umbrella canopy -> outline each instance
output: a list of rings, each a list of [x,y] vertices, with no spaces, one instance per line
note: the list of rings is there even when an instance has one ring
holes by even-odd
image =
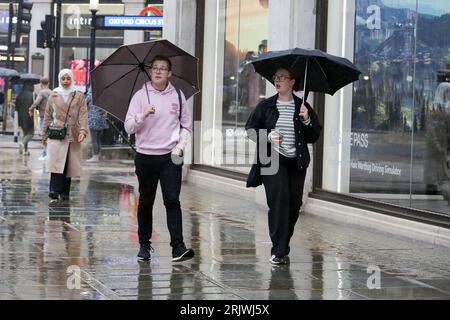
[[[18,77],[21,75],[16,70],[7,68],[0,67],[0,77]]]
[[[40,82],[41,76],[37,74],[29,73],[21,73],[20,75],[20,79],[23,80],[29,80],[35,82]]]
[[[182,91],[187,99],[198,92],[198,59],[166,40],[157,40],[131,45],[124,45],[120,47],[91,72],[92,82],[93,103],[97,106],[105,110],[124,122],[132,96],[151,78],[146,70],[151,67],[150,63],[155,56],[160,55],[169,58],[172,64],[172,77],[168,79],[173,85]]]
[[[279,68],[287,68],[292,70],[298,76],[304,76],[306,79],[305,85],[307,91],[321,92],[333,95],[338,90],[348,84],[358,79],[361,72],[347,59],[340,57],[331,55],[320,50],[310,50],[298,48],[279,51],[270,51],[251,61],[254,67],[256,72],[260,74],[273,84],[272,78]]]

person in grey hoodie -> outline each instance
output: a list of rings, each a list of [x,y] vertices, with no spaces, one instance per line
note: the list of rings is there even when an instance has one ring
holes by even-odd
[[[29,113],[31,117],[36,108],[39,112],[39,133],[41,133],[44,120],[45,109],[47,104],[48,98],[52,91],[49,88],[49,79],[43,76],[40,80],[40,85],[41,89],[38,94],[35,101],[29,108]],[[42,154],[39,160],[45,160],[47,155],[47,150],[46,146],[43,146]]]

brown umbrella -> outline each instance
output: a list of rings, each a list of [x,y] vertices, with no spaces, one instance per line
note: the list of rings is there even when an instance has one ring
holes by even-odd
[[[155,56],[160,55],[169,58],[172,64],[172,76],[169,80],[173,85],[182,91],[187,99],[198,92],[198,59],[173,44],[167,40],[156,40],[130,45],[124,45],[120,47],[91,72],[92,82],[93,104],[105,110],[119,119],[124,121],[132,97],[150,78],[147,69],[151,68],[150,63]]]

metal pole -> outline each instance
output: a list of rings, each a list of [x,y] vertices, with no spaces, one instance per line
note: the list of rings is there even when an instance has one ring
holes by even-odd
[[[13,24],[12,22],[14,14],[13,7],[13,3],[9,3],[9,15],[8,34],[8,42],[7,55],[7,59],[6,64],[7,68],[11,68],[10,60],[11,58],[11,49],[13,44],[12,43],[12,30]]]
[[[96,33],[96,27],[95,23],[97,10],[93,9],[91,9],[91,33],[90,50],[90,54],[89,75],[89,87],[91,84],[91,79],[90,74],[95,67],[95,55],[96,37],[95,39]]]
[[[12,22],[14,13],[13,8],[13,3],[9,3],[9,15],[8,34],[8,38],[7,59],[6,64],[7,68],[11,68],[10,60],[11,58],[11,49],[13,45],[12,42],[12,30],[13,24]],[[7,123],[9,104],[8,96],[9,84],[10,78],[6,77],[5,80],[4,97],[3,108],[3,112],[2,116],[3,120],[2,125],[2,131],[5,132],[7,127]]]
[[[19,130],[18,112],[18,111],[16,106],[15,106],[14,110],[14,114],[13,131],[13,139],[16,144],[18,142]]]
[[[16,34],[15,36],[16,38],[14,42],[13,43],[11,38],[11,60],[10,64],[12,69],[15,69],[15,45],[16,45],[18,40],[18,36],[17,32],[19,21],[17,21],[16,28]],[[11,17],[15,16],[14,15],[14,12],[13,5],[14,4],[10,3],[10,9],[12,13]],[[12,30],[12,19],[11,21],[11,32]],[[12,39],[12,35],[11,33],[11,37]]]
[[[86,57],[87,69],[91,68],[90,67],[90,64],[88,64],[90,55],[90,47],[86,46]],[[89,77],[89,70],[87,70],[85,77],[85,82],[86,86],[85,89],[85,93],[86,95],[88,91]]]
[[[60,0],[56,0],[57,4],[56,13],[56,23],[55,44],[55,51],[54,72],[54,87],[58,86],[59,85],[59,81],[58,77],[60,60],[60,42],[61,20],[61,13],[62,1]]]

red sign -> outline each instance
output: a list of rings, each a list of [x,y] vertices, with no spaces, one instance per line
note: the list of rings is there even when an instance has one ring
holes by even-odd
[[[162,16],[162,15],[161,11],[154,7],[148,7],[144,8],[140,13],[140,16],[145,16],[148,12],[152,12],[153,13],[157,16]]]

